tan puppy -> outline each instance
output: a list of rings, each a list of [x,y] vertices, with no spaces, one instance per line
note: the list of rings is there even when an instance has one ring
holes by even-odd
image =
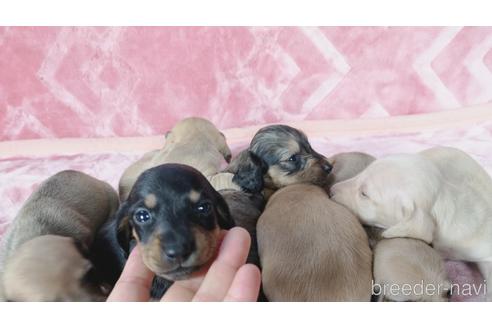
[[[335,184],[339,182],[347,180],[352,178],[364,170],[369,164],[373,162],[376,158],[371,155],[365,153],[359,152],[347,152],[343,153],[339,153],[329,158],[328,157],[328,162],[332,164],[333,168],[332,171],[328,177],[327,185],[328,189]]]
[[[10,301],[103,301],[105,295],[98,285],[91,280],[93,271],[91,262],[83,256],[78,246],[73,238],[50,235],[44,235],[30,240],[22,244],[7,261],[3,277],[5,298]]]
[[[372,262],[372,253],[368,245],[368,239],[359,221],[344,207],[331,201],[321,187],[305,184],[295,184],[280,189],[270,199],[257,224],[258,247],[262,271],[263,292],[270,301],[371,301]]]
[[[436,147],[418,154],[395,155],[374,161],[367,169],[352,179],[334,185],[331,190],[332,199],[345,205],[356,213],[364,223],[384,228],[383,238],[407,237],[419,239],[432,244],[444,257],[450,259],[477,262],[481,272],[488,282],[492,280],[492,179],[476,161],[460,150],[443,147]],[[488,300],[492,299],[492,288],[488,288]]]
[[[40,186],[27,200],[11,224],[5,235],[0,253],[0,284],[6,260],[16,256],[15,252],[22,244],[34,238],[44,235],[57,235],[70,237],[87,248],[91,245],[97,230],[118,208],[118,196],[112,187],[106,183],[80,172],[68,170],[60,172],[43,182]]]
[[[185,164],[195,168],[208,178],[214,175],[218,172],[223,158],[228,162],[231,160],[231,152],[227,144],[224,136],[212,123],[205,119],[194,117],[187,118],[177,123],[167,136],[165,146],[161,149],[147,153],[139,160],[125,170],[119,182],[119,189],[120,199],[123,201],[127,199],[131,189],[141,173],[148,169],[162,164],[171,163]]]
[[[407,238],[394,238],[392,239],[384,239],[377,244],[374,250],[374,281],[379,290],[375,291],[380,300],[393,301],[448,301],[451,291],[451,284],[447,277],[443,259],[433,248],[420,240]]]

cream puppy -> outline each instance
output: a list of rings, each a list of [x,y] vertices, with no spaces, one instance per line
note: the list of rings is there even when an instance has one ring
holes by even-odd
[[[446,271],[443,260],[438,252],[421,240],[406,238],[392,238],[379,241],[374,250],[374,262],[373,267],[375,286],[377,286],[376,295],[383,301],[448,301],[451,291],[451,284],[447,277]]]
[[[356,177],[333,186],[330,192],[333,199],[354,211],[364,223],[384,228],[383,238],[407,237],[419,239],[432,244],[446,259],[469,261],[477,263],[486,281],[492,281],[492,179],[476,161],[460,150],[446,147],[436,147],[417,154],[394,155],[375,161]],[[492,288],[488,288],[488,299],[492,299]]]
[[[0,253],[0,284],[3,284],[3,271],[8,271],[15,276],[15,270],[10,268],[8,263],[20,263],[22,256],[17,259],[17,250],[25,243],[35,238],[45,235],[56,235],[69,237],[76,243],[81,244],[84,248],[89,249],[99,228],[117,209],[119,204],[118,197],[114,189],[108,184],[81,172],[66,170],[58,173],[43,182],[40,186],[27,200],[9,227],[5,235]],[[31,263],[21,263],[15,267],[29,267]],[[10,292],[15,295],[18,293],[10,288]],[[33,268],[37,265],[32,262]]]
[[[269,301],[371,301],[372,262],[372,253],[369,247],[367,236],[357,218],[344,207],[330,200],[324,190],[317,186],[308,184],[294,184],[280,189],[271,196],[257,224],[258,249],[262,268],[262,279],[264,292]]]
[[[229,162],[231,158],[231,152],[227,144],[224,136],[212,123],[205,119],[196,117],[193,117],[184,119],[176,124],[172,130],[167,135],[165,144],[162,149],[157,150],[146,153],[142,158],[127,168],[124,172],[119,183],[119,188],[120,200],[126,200],[130,191],[138,177],[141,173],[150,168],[167,163],[172,163],[185,164],[193,167],[202,173],[205,177],[209,178],[218,172],[223,159]]]

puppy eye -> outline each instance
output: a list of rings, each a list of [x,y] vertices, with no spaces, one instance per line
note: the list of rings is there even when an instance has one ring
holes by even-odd
[[[360,191],[361,196],[365,198],[369,198],[367,194],[367,193],[363,190]]]
[[[211,207],[210,203],[206,202],[205,202],[198,204],[196,207],[196,211],[201,214],[204,215],[208,215],[210,212],[212,207]]]
[[[150,221],[152,217],[149,211],[145,209],[138,209],[134,214],[134,220],[139,223],[145,223]]]
[[[299,157],[298,154],[295,154],[293,155],[287,159],[289,160],[287,161],[294,162],[298,161]]]

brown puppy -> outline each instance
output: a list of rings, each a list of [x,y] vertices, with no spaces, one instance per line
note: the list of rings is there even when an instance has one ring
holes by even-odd
[[[380,300],[393,301],[448,301],[451,291],[451,284],[447,277],[443,259],[434,249],[424,242],[420,240],[408,238],[394,238],[381,240],[376,246],[374,250],[374,276],[375,286],[379,289],[374,291]]]
[[[376,158],[371,155],[365,153],[359,152],[346,152],[344,153],[339,153],[329,158],[328,161],[332,164],[333,168],[332,172],[328,177],[328,189],[336,183],[347,180],[352,178],[364,170],[369,164],[373,162]]]
[[[329,176],[326,190],[329,192],[329,189],[335,184],[352,178],[364,170],[367,166],[373,162],[376,158],[368,154],[360,152],[347,152],[335,154],[327,160],[333,165],[333,169]],[[363,225],[363,227],[367,234],[369,239],[369,244],[372,250],[381,237],[382,229],[374,227]]]
[[[91,262],[82,255],[80,248],[73,238],[50,235],[44,235],[30,240],[22,244],[7,261],[3,277],[5,298],[10,301],[104,301],[105,295],[101,288],[90,279],[94,271]]]
[[[239,165],[234,181],[246,190],[256,191],[262,187],[259,182],[264,182],[264,187],[275,190],[291,184],[300,183],[310,183],[325,187],[328,175],[331,172],[332,166],[325,157],[315,151],[311,146],[305,134],[301,131],[286,125],[272,125],[263,128],[258,131],[253,138],[250,144],[249,151],[257,160],[252,159],[247,166]],[[265,173],[263,176],[264,181],[258,180],[257,177],[258,171],[263,171],[263,165]],[[250,163],[260,166],[260,170],[251,170]]]
[[[331,201],[323,190],[318,186],[303,184],[295,184],[278,190],[270,199],[257,224],[258,247],[262,269],[262,279],[264,292],[269,301],[371,301],[372,262],[372,253],[368,245],[367,237],[359,221],[346,208]]]
[[[5,261],[11,257],[15,257],[16,250],[24,243],[36,237],[44,235],[57,235],[69,237],[89,248],[99,227],[118,209],[118,197],[115,191],[109,184],[89,176],[81,172],[66,170],[58,173],[43,182],[40,186],[27,200],[11,224],[5,236],[0,254],[0,283],[2,273],[5,268]]]
[[[226,142],[224,135],[208,120],[196,117],[191,117],[178,122],[171,131],[167,134],[164,148],[147,153],[139,160],[125,170],[119,182],[119,192],[121,201],[126,200],[134,184],[141,173],[150,168],[167,163],[176,163],[185,164],[195,168],[208,178],[214,175],[218,172],[223,159],[229,162],[231,158],[231,152]]]

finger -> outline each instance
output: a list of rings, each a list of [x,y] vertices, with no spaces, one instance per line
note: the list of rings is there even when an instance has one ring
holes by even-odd
[[[131,253],[120,277],[107,300],[108,301],[148,301],[150,298],[150,289],[154,275],[145,265],[142,260],[140,253],[140,247],[137,245]]]
[[[225,301],[229,301],[252,302],[257,301],[259,293],[261,282],[261,275],[260,271],[258,267],[252,264],[246,264],[241,267],[238,271],[224,300]]]
[[[212,264],[206,275],[202,284],[193,299],[195,301],[222,301],[227,293],[238,270],[246,261],[250,245],[250,238],[249,234],[245,229],[236,227],[230,230],[225,237],[219,251],[218,257]]]
[[[210,263],[197,273],[194,277],[184,280],[174,282],[170,288],[166,292],[160,301],[167,302],[182,302],[191,301],[196,293],[200,287],[209,268],[211,264]],[[225,236],[227,232],[226,230],[221,230],[218,240],[218,247],[219,249]]]

